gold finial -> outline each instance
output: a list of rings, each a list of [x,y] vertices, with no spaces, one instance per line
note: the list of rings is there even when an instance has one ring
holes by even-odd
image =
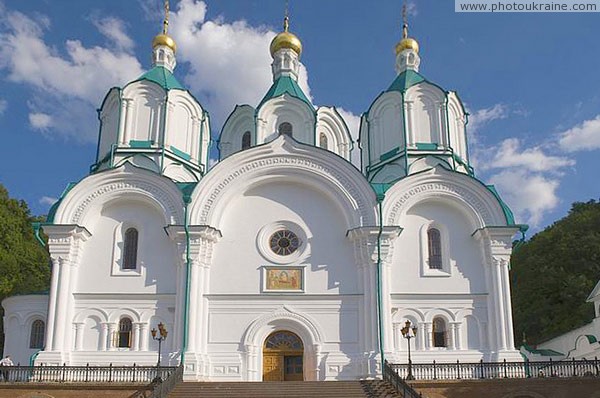
[[[408,37],[408,20],[407,13],[408,15],[407,9],[406,0],[405,0],[403,4],[402,11],[402,17],[403,21],[402,30],[402,38],[400,42],[396,46],[396,55],[403,51],[409,49],[414,50],[417,54],[419,51],[419,44],[415,39]]]
[[[299,39],[293,33],[289,32],[289,20],[288,1],[286,1],[285,15],[283,22],[283,32],[279,33],[272,41],[270,46],[270,50],[272,57],[278,51],[283,48],[291,49],[295,52],[300,56],[302,49],[302,45]]]
[[[289,30],[289,18],[287,15],[284,17],[283,28],[284,32],[288,32]]]
[[[408,38],[408,28],[407,9],[406,2],[403,3],[402,12],[403,25],[402,28],[402,38],[404,39]]]
[[[163,22],[163,26],[162,33],[154,37],[152,45],[154,49],[158,46],[162,45],[166,46],[170,48],[175,52],[177,47],[175,41],[168,35],[169,15],[169,0],[165,0],[164,5],[164,10],[165,14]]]
[[[165,36],[168,32],[169,16],[169,0],[165,0],[164,4],[164,8],[165,16],[163,22],[163,33]]]

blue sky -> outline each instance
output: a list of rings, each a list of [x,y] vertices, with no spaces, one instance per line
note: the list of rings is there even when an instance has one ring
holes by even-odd
[[[529,223],[537,230],[564,216],[573,202],[600,198],[600,44],[600,13],[551,13],[455,14],[453,0],[420,0],[410,2],[410,33],[421,45],[421,73],[448,90],[457,90],[471,114],[469,126],[470,149],[478,177],[495,185],[517,215],[518,221]],[[25,199],[35,214],[45,214],[53,200],[58,197],[67,183],[84,178],[94,160],[98,126],[95,111],[108,89],[134,79],[150,67],[151,39],[160,31],[162,0],[95,1],[89,0],[0,0],[0,135],[4,148],[0,161],[0,180],[14,197]],[[213,138],[217,137],[221,124],[236,103],[256,104],[268,89],[271,77],[268,43],[280,29],[284,6],[284,0],[205,0],[171,0],[171,33],[179,44],[176,74],[211,113]],[[302,85],[317,105],[338,105],[351,126],[395,77],[393,48],[400,35],[400,0],[356,1],[331,1],[304,0],[290,2],[291,29],[304,42]]]

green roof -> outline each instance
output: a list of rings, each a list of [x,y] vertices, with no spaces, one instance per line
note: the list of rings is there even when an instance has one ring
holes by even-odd
[[[303,92],[299,85],[295,80],[288,76],[281,76],[275,81],[259,104],[257,108],[258,109],[267,101],[273,98],[276,98],[285,94],[289,95],[307,103],[313,109],[313,105]]]
[[[515,225],[515,221],[514,216],[511,210],[508,206],[501,198],[494,185],[486,185],[486,188],[495,196],[499,203],[502,208],[504,214],[508,225]]]
[[[526,344],[523,344],[523,348],[529,352],[534,354],[538,354],[544,356],[563,356],[565,355],[557,351],[550,349],[537,349],[533,348]]]
[[[180,89],[185,90],[185,88],[175,77],[169,70],[162,66],[155,66],[144,74],[138,79],[135,81],[146,80],[151,81],[158,84],[162,87],[167,90],[174,89]]]
[[[398,91],[403,92],[410,87],[426,80],[422,75],[412,70],[408,69],[398,75],[390,86],[387,91]]]

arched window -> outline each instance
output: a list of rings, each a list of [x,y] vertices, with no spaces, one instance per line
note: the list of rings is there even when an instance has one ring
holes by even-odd
[[[293,128],[291,124],[287,122],[284,122],[280,124],[278,128],[278,133],[281,135],[287,135],[291,137],[292,137],[293,133]]]
[[[43,348],[44,342],[45,329],[45,325],[44,321],[40,320],[36,320],[31,324],[30,339],[30,343],[29,348],[34,349],[39,349]]]
[[[128,228],[125,233],[124,237],[123,260],[122,268],[129,270],[135,270],[137,267],[137,260],[138,238],[138,233],[137,229],[133,228]]]
[[[447,332],[446,323],[444,319],[439,317],[433,318],[433,331],[432,329],[433,337],[433,347],[447,347]]]
[[[328,149],[328,141],[327,137],[324,133],[320,133],[319,142],[319,146],[324,149]]]
[[[429,265],[429,269],[442,269],[442,253],[441,236],[439,230],[435,228],[429,228],[427,232],[428,243]]]
[[[131,347],[132,322],[130,318],[124,317],[119,322],[118,340],[117,345],[120,348],[127,348]]]
[[[247,149],[251,147],[251,135],[250,131],[246,131],[243,135],[242,137],[241,148],[243,150]]]

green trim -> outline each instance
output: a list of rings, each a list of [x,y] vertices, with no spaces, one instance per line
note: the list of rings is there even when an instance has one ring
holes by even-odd
[[[304,102],[315,112],[314,107],[310,101],[303,92],[299,85],[295,80],[288,76],[281,76],[274,82],[263,98],[260,102],[256,109],[256,113],[260,109],[263,104],[269,100],[287,94],[300,100]]]
[[[56,214],[56,212],[63,199],[68,193],[77,183],[75,182],[69,182],[66,187],[61,194],[58,201],[57,201],[53,204],[49,210],[46,220],[47,225],[48,224],[52,224],[54,222],[54,218]]]
[[[398,75],[386,91],[398,91],[402,93],[412,86],[427,80],[417,72],[413,70],[407,69]]]
[[[400,150],[400,147],[397,147],[381,155],[379,160],[382,161],[388,160],[389,159],[396,155]]]
[[[523,344],[523,348],[527,351],[531,353],[540,355],[545,356],[564,356],[564,354],[554,350],[550,349],[535,349],[526,344]]]
[[[515,221],[514,216],[511,210],[508,206],[501,198],[494,185],[485,185],[485,186],[496,198],[502,209],[506,219],[508,225],[515,225]]]
[[[188,332],[189,324],[189,303],[191,276],[191,263],[190,244],[189,219],[188,207],[192,200],[191,195],[197,183],[175,183],[182,193],[184,204],[184,229],[186,241],[186,278],[184,302],[183,321],[183,329],[181,357],[180,364],[184,364],[189,338]]]
[[[382,270],[381,247],[381,240],[383,232],[383,225],[382,204],[385,194],[377,195],[377,199],[379,210],[378,219],[379,217],[379,226],[377,240],[377,266],[376,270],[377,274],[377,310],[378,318],[379,340],[379,348],[381,359],[381,369],[384,369],[385,357],[383,338],[383,331],[382,302]]]
[[[34,235],[36,239],[40,244],[41,246],[45,248],[46,246],[46,244],[40,236],[41,224],[40,222],[33,222],[32,224],[34,231]]]
[[[176,155],[188,161],[192,160],[191,159],[191,155],[188,154],[183,151],[178,149],[175,147],[171,145],[170,148],[171,152],[172,152]]]
[[[162,66],[155,66],[133,82],[138,81],[145,80],[153,82],[157,84],[166,90],[174,89],[178,89],[185,90],[185,88],[175,77],[169,70]]]
[[[129,143],[130,148],[143,149],[151,148],[153,144],[154,146],[154,141],[150,140],[130,140]]]
[[[418,151],[419,150],[428,150],[426,151],[438,150],[438,144],[436,143],[416,143],[415,145]]]

